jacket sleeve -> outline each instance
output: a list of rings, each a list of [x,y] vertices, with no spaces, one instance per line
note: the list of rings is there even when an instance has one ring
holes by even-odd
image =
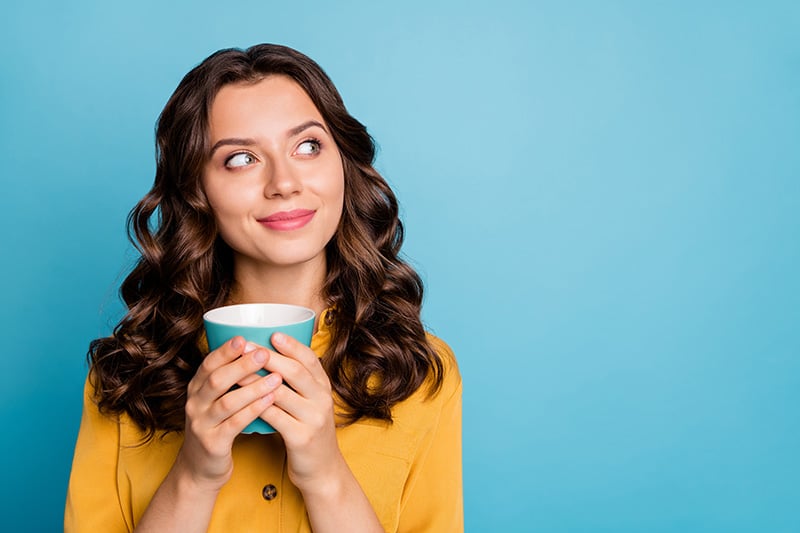
[[[445,374],[443,388],[439,391],[441,407],[437,423],[425,437],[421,452],[412,465],[401,505],[401,514],[398,532],[464,532],[462,472],[462,383],[452,352],[442,341],[436,339],[435,345],[445,362]]]
[[[111,533],[131,531],[123,516],[118,490],[117,477],[117,468],[119,453],[120,427],[117,420],[100,413],[93,399],[94,391],[88,378],[84,388],[84,401],[81,422],[73,459],[67,494],[64,521],[64,533],[91,533],[101,531]]]

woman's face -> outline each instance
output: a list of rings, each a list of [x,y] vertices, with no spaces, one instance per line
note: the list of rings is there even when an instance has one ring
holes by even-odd
[[[209,128],[211,152],[203,171],[202,183],[222,237],[233,250],[237,267],[283,267],[325,260],[325,248],[335,232],[342,214],[344,190],[343,166],[339,151],[320,113],[303,89],[289,77],[273,75],[255,83],[226,84],[217,94],[210,109]]]

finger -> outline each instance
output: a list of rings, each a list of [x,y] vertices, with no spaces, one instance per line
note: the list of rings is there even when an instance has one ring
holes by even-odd
[[[306,439],[302,435],[318,435],[327,425],[332,431],[334,424],[333,405],[332,400],[323,403],[313,402],[300,397],[285,385],[281,385],[272,395],[274,399],[271,405],[260,414],[260,418],[270,424],[282,435],[288,447],[302,442]],[[290,403],[292,407],[287,407]]]
[[[226,393],[213,403],[209,413],[210,423],[214,425],[222,424],[226,420],[234,416],[249,405],[265,397],[270,396],[271,401],[275,396],[271,394],[281,385],[282,380],[280,375],[276,374],[272,374],[260,378],[252,384],[232,390]],[[255,413],[256,416],[261,412],[259,411]]]
[[[261,348],[266,349],[266,347],[260,345],[247,340],[244,349],[244,353],[248,353],[257,349]]]
[[[255,420],[267,409],[271,408],[274,397],[271,393],[265,396],[259,397],[236,412],[224,420],[218,425],[218,429],[232,439],[243,431],[249,424]]]
[[[329,379],[316,353],[309,347],[301,343],[295,339],[285,334],[277,333],[272,336],[271,341],[278,352],[299,362],[311,375],[315,380],[329,387]]]
[[[253,374],[249,374],[237,382],[236,385],[243,387],[255,382],[263,376],[263,374],[255,373]]]
[[[313,376],[310,370],[297,360],[277,352],[270,352],[270,356],[268,362],[264,365],[268,371],[280,374],[288,385],[302,396],[309,398],[315,398],[325,393],[327,383],[329,388],[327,377],[324,377],[326,381],[322,383]]]
[[[263,369],[259,369],[259,374],[248,374],[242,379],[237,382],[236,385],[243,387],[258,380],[261,376],[267,375]],[[247,341],[245,345],[243,356],[258,349],[262,349],[266,350],[268,349],[251,341]]]
[[[312,399],[301,395],[285,384],[283,384],[275,389],[272,393],[274,397],[274,404],[296,420],[308,425],[316,427],[324,423],[325,419],[332,418],[333,408],[333,401],[331,395],[320,395]]]
[[[224,343],[218,348],[210,352],[204,359],[197,371],[193,379],[197,380],[198,384],[202,384],[207,379],[209,374],[217,368],[234,360],[241,355],[246,343],[242,336],[237,336]]]
[[[249,375],[253,375],[257,370],[261,369],[269,358],[269,352],[264,349],[259,349],[243,355],[238,358],[215,369],[208,375],[205,381],[196,392],[197,397],[205,401],[211,402],[219,398],[226,393],[238,382]]]
[[[276,331],[271,337],[271,342],[275,349],[282,354],[292,357],[311,370],[315,368],[322,370],[318,357],[314,351],[309,347],[290,336]]]
[[[297,433],[301,428],[301,422],[283,409],[274,404],[274,393],[273,396],[273,401],[268,405],[259,413],[258,417],[265,421],[284,437],[284,441],[288,437]]]

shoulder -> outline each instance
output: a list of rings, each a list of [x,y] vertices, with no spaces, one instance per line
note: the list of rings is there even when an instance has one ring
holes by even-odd
[[[123,438],[125,433],[135,434],[136,438],[130,439],[134,442],[141,442],[145,434],[135,423],[125,411],[119,412],[113,412],[101,409],[100,404],[101,394],[99,389],[100,383],[96,374],[91,369],[84,382],[83,399],[83,407],[81,423],[81,431],[85,427],[89,434],[99,439],[106,439],[113,434],[115,439]]]
[[[86,430],[88,434],[100,439],[118,438],[120,419],[123,416],[118,413],[111,413],[101,410],[99,406],[99,400],[98,381],[96,376],[91,371],[84,381],[83,394],[83,406],[81,418],[81,431]]]
[[[442,385],[439,394],[445,398],[449,398],[456,393],[460,393],[462,385],[462,380],[459,369],[457,359],[453,350],[444,340],[431,333],[427,333],[427,337],[428,341],[435,351],[442,363],[443,374],[442,375]]]
[[[90,370],[84,381],[83,392],[83,402],[84,410],[100,414],[100,411],[98,407],[99,397],[98,384],[99,386],[98,377],[94,371],[90,369]],[[111,419],[116,417],[103,415],[107,418]]]

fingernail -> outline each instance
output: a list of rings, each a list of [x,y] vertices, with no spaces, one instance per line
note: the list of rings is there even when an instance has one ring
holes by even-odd
[[[277,343],[281,344],[285,342],[285,335],[279,332],[277,332],[273,334],[272,339],[273,343]]]
[[[274,387],[280,384],[281,380],[280,376],[273,373],[267,377],[266,382],[270,387]]]
[[[263,350],[257,350],[253,355],[253,359],[256,363],[261,364],[265,362],[266,358],[266,352]]]
[[[237,349],[241,349],[243,343],[243,339],[240,337],[236,337],[232,340],[231,344],[232,348]]]
[[[257,345],[254,344],[250,342],[248,342],[245,344],[244,353],[247,353],[257,349]]]

